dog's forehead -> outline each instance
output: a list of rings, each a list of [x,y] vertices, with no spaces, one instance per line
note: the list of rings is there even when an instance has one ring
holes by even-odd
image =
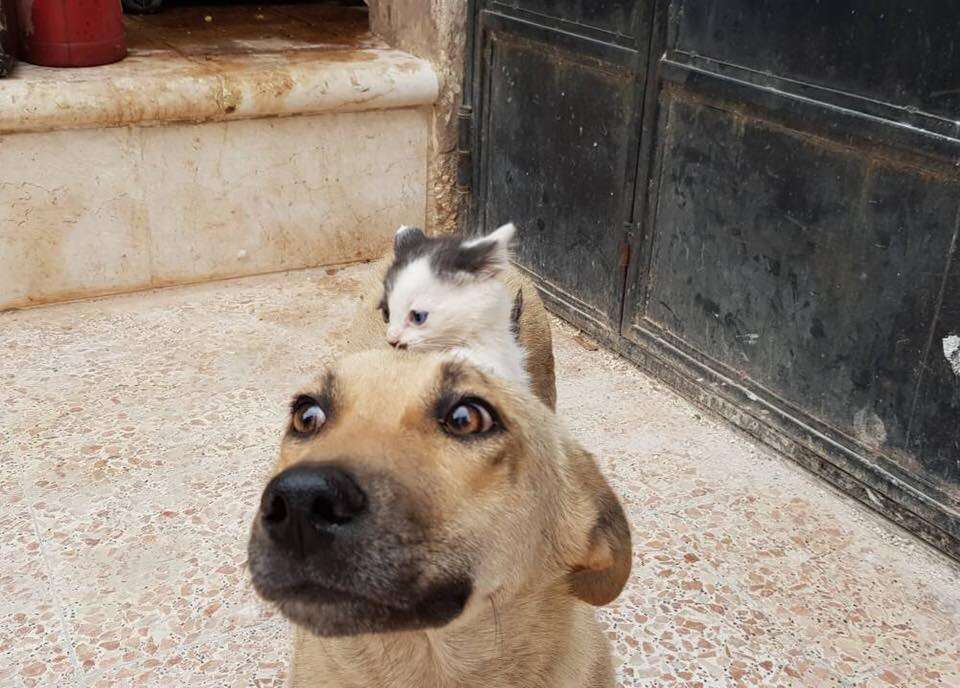
[[[374,350],[348,356],[338,361],[315,379],[313,383],[301,391],[307,394],[322,394],[335,400],[337,404],[355,406],[359,401],[368,409],[379,408],[400,410],[416,403],[428,404],[442,394],[469,388],[476,393],[485,387],[487,377],[467,364],[440,353],[424,353],[387,350]]]
[[[332,367],[330,373],[335,377],[338,388],[345,394],[352,396],[365,396],[374,395],[387,398],[396,398],[407,393],[418,393],[433,386],[441,374],[442,362],[439,357],[385,349],[372,351],[345,357]]]

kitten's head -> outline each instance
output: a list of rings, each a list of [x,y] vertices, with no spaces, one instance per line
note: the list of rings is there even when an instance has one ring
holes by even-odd
[[[476,339],[477,335],[502,326],[509,329],[512,303],[505,286],[496,278],[509,265],[509,244],[515,233],[514,224],[506,224],[485,237],[465,241],[453,238],[429,238],[420,229],[401,227],[397,232],[394,244],[395,258],[384,279],[384,295],[379,307],[388,326],[387,339],[393,346],[413,349],[442,349],[468,344]]]

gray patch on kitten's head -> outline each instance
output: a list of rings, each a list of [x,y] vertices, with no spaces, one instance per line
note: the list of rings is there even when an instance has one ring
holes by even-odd
[[[439,277],[452,280],[462,273],[476,276],[489,277],[494,275],[504,267],[504,261],[500,254],[501,248],[496,240],[482,240],[474,242],[463,242],[449,239],[437,243],[431,252],[430,259],[431,268]]]
[[[394,240],[394,259],[388,269],[384,279],[385,291],[390,291],[398,273],[411,262],[429,252],[432,243],[437,241],[426,236],[420,228],[404,226],[397,230]]]
[[[388,297],[399,273],[414,260],[426,254],[429,250],[432,242],[437,241],[426,236],[422,229],[414,227],[402,226],[396,232],[394,240],[394,260],[390,265],[383,279],[383,293],[377,308],[383,315],[385,321],[389,320],[389,312],[387,306]]]
[[[480,278],[491,278],[507,266],[506,244],[512,239],[515,230],[511,223],[500,228],[490,235],[474,240],[465,240],[454,237],[427,237],[421,228],[403,226],[396,232],[394,240],[394,260],[389,267],[383,280],[384,292],[378,307],[384,314],[384,320],[388,319],[387,302],[399,273],[415,260],[428,255],[431,269],[438,278],[453,282],[461,275],[469,275]]]
[[[430,241],[421,228],[414,227],[402,226],[395,232],[394,243],[394,253],[398,258],[407,254]]]

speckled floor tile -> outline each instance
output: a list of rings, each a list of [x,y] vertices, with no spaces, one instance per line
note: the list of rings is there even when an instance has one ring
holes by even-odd
[[[178,647],[158,648],[147,657],[129,658],[138,651],[129,647],[116,661],[100,662],[86,676],[86,685],[97,688],[112,688],[116,686],[160,686],[172,688],[181,688],[185,686],[207,686],[221,688],[278,687],[286,685],[290,642],[288,629],[285,624],[269,623]]]
[[[4,460],[0,465],[0,491],[3,501],[0,511],[0,686],[64,686],[74,684],[78,674],[76,660],[64,635],[62,613],[56,606],[43,559],[43,553],[31,513],[17,480],[11,476],[13,463],[0,451]]]
[[[335,355],[366,266],[258,277],[0,314],[0,527],[0,686],[280,686],[286,679],[288,626],[255,599],[244,572],[246,528],[274,454],[287,396],[322,360]],[[627,507],[635,538],[635,573],[621,599],[600,613],[618,658],[622,687],[673,686],[960,686],[960,567],[788,462],[725,427],[622,360],[582,345],[571,329],[557,323],[559,414],[600,460]]]

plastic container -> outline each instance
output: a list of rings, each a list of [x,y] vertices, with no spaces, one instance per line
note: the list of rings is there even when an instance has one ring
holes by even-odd
[[[17,0],[17,20],[20,36],[19,57],[25,61],[38,65],[54,67],[81,67],[107,64],[121,60],[127,53],[120,0]]]

